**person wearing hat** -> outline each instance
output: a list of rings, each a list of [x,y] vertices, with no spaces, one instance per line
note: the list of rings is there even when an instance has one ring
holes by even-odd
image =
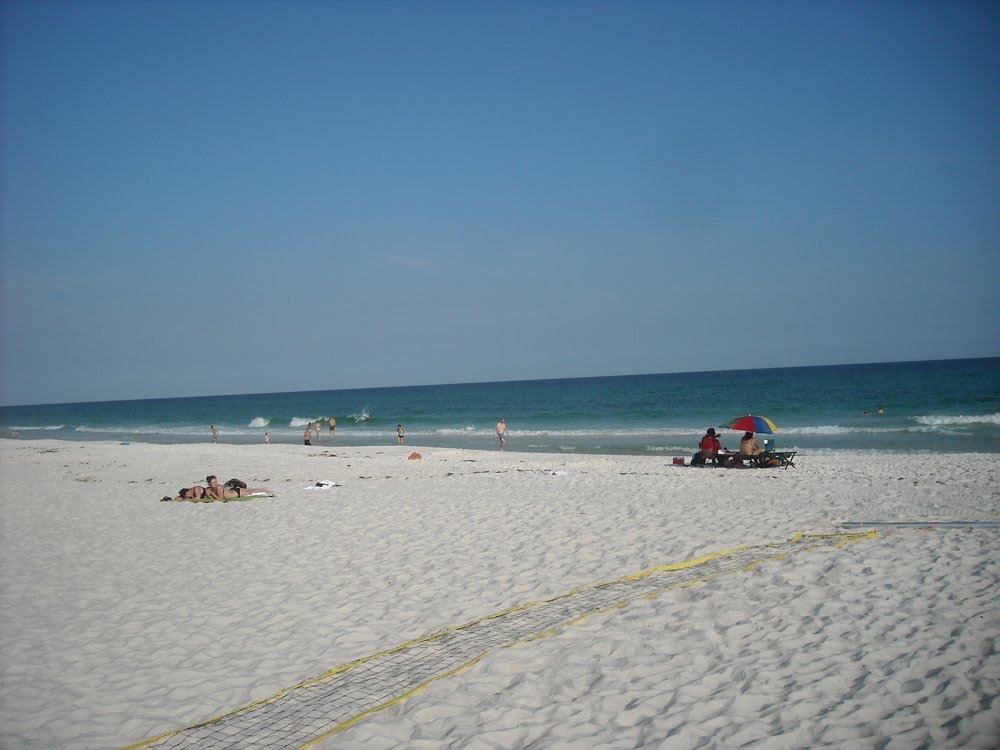
[[[723,450],[722,446],[716,435],[715,429],[711,427],[707,429],[706,435],[700,440],[700,450],[702,459],[706,462],[710,461],[714,464],[718,463],[718,453]]]

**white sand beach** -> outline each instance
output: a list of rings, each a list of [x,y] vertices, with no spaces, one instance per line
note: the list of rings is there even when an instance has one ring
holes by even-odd
[[[676,468],[667,457],[555,455],[406,447],[171,445],[1,440],[0,459],[0,748],[122,748],[260,701],[337,667],[442,630],[593,584],[739,547],[784,542],[798,533],[841,533],[844,521],[927,521],[925,525],[880,527],[877,537],[840,547],[828,545],[587,616],[509,648],[501,648],[315,744],[327,748],[809,748],[994,748],[999,746],[1000,526],[934,526],[939,520],[1000,521],[1000,455],[799,454],[794,469]],[[199,504],[159,501],[210,473],[272,488],[276,497],[246,502]],[[315,489],[324,479],[342,486]]]

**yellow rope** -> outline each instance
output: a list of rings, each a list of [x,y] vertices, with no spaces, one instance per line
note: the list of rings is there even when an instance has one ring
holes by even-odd
[[[577,588],[552,598],[530,602],[460,625],[438,631],[343,665],[263,699],[212,718],[126,747],[122,750],[155,747],[240,748],[274,742],[308,748],[376,712],[403,701],[433,683],[463,671],[498,649],[538,640],[591,616],[623,607],[631,601],[654,598],[663,592],[705,583],[727,573],[747,571],[768,560],[777,560],[824,546],[840,547],[877,536],[878,531],[816,535],[796,534],[791,540],[777,544],[737,547],[687,561],[651,568],[613,581]],[[292,727],[280,734],[274,727]]]

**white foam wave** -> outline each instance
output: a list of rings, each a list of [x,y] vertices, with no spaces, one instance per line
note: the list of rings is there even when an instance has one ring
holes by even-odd
[[[783,429],[778,433],[777,437],[784,435],[817,436],[827,436],[834,437],[840,435],[871,435],[916,432],[929,432],[930,428],[911,425],[901,425],[889,426],[880,423],[878,426],[862,427],[835,425],[823,425],[798,427]]]
[[[51,431],[64,429],[65,425],[61,424],[57,425],[31,426],[12,426],[6,429],[16,431]]]
[[[538,443],[528,443],[523,446],[529,450],[551,450],[553,449],[565,452],[570,452],[578,450],[578,446],[572,445],[554,445],[556,446]]]
[[[929,426],[972,425],[980,424],[1000,426],[1000,413],[983,415],[933,415],[919,416],[915,417],[915,421],[919,424]]]
[[[524,436],[554,438],[562,437],[577,438],[591,438],[597,436],[634,439],[643,438],[657,438],[680,437],[694,439],[696,443],[705,432],[701,430],[678,428],[622,428],[620,429],[579,429],[555,430],[549,429],[527,430],[508,430],[512,436]],[[493,434],[492,428],[485,432]]]
[[[98,435],[142,435],[189,439],[194,438],[208,441],[212,437],[202,425],[173,426],[153,425],[138,425],[97,427],[82,425],[75,428],[76,432]],[[220,440],[225,443],[227,439],[256,438],[261,437],[260,428],[219,425]],[[301,437],[302,431],[286,427],[269,427],[272,436]]]
[[[256,417],[251,420],[248,426],[252,428],[259,428],[268,427],[271,421],[269,418],[261,417]]]
[[[355,414],[347,415],[357,423],[369,421],[373,419],[373,417],[367,408],[364,408],[360,414]]]
[[[308,424],[314,423],[321,420],[321,418],[315,417],[311,418],[293,417],[289,423],[289,427],[304,427]]]
[[[210,437],[208,430],[200,426],[189,426],[167,427],[156,425],[113,426],[103,427],[93,427],[86,425],[81,425],[75,428],[75,432],[103,434],[120,434],[124,433],[135,434],[155,434],[184,436],[193,435],[206,436],[206,440]],[[241,434],[239,430],[220,429],[220,434]]]
[[[779,431],[778,435],[787,435],[791,434],[802,435],[828,436],[845,435],[864,433],[872,434],[878,432],[901,431],[905,430],[905,427],[892,428],[878,427],[855,427],[836,425],[817,425],[813,426],[806,426],[783,429]]]
[[[442,435],[442,436],[453,435],[492,434],[491,432],[483,429],[477,430],[473,425],[469,425],[463,428],[441,428],[435,431],[435,434]]]

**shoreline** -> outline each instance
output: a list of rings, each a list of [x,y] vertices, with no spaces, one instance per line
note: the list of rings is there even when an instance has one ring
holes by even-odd
[[[604,435],[601,443],[593,445],[565,445],[570,441],[545,437],[550,443],[533,442],[538,437],[512,431],[506,452],[514,452],[537,456],[646,457],[654,460],[681,457],[690,460],[702,435],[688,430],[664,435],[640,430],[634,433]],[[333,439],[326,437],[304,447],[301,437],[272,437],[270,444],[265,444],[262,437],[224,435],[214,444],[203,436],[179,440],[173,437],[155,441],[140,435],[69,437],[0,435],[0,442],[24,443],[51,442],[62,444],[97,444],[171,447],[224,446],[240,449],[276,446],[306,450],[314,449],[341,450],[396,448],[395,433],[386,433],[384,442],[372,442],[369,435],[355,436],[345,431]],[[898,456],[979,455],[1000,457],[1000,445],[994,450],[973,450],[948,443],[933,447],[830,445],[802,445],[784,432],[776,436],[781,441],[778,450],[793,450],[803,455],[830,456]],[[474,441],[467,438],[437,438],[429,441],[419,433],[407,431],[407,447],[417,450],[497,452],[496,437],[487,430]],[[739,441],[735,435],[727,441],[734,446]]]
[[[0,440],[3,547],[0,558],[5,603],[0,631],[0,744],[26,748],[123,746],[259,701],[335,667],[440,630],[599,582],[745,545],[779,543],[799,532],[826,533],[843,521],[997,520],[1000,516],[1000,455],[852,454],[796,458],[797,468],[696,471],[670,465],[670,456],[562,454],[406,446],[143,444],[59,440]],[[996,745],[997,725],[982,701],[998,692],[1000,609],[993,594],[1000,571],[997,528],[934,528],[888,529],[873,542],[799,556],[587,618],[542,640],[503,650],[332,737],[328,745],[347,748],[423,742],[553,746],[670,741],[687,747],[709,730],[727,744],[783,734],[792,746],[897,736],[948,747]],[[161,503],[159,498],[209,473],[270,487],[278,496],[245,503]],[[338,482],[340,487],[314,489],[317,481]]]

